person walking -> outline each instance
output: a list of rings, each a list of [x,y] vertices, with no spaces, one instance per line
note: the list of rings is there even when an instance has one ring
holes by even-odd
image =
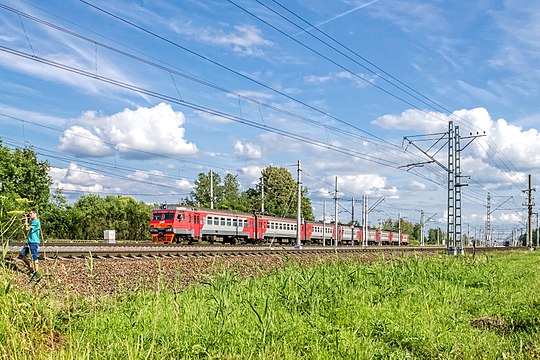
[[[40,243],[40,233],[41,227],[37,212],[35,208],[32,208],[28,214],[31,220],[30,224],[26,223],[25,229],[28,233],[27,238],[27,243],[23,247],[18,257],[20,259],[27,265],[30,270],[34,269],[31,280],[39,280],[41,277],[39,270],[38,251]],[[27,256],[30,252],[33,260],[33,267],[27,257]]]

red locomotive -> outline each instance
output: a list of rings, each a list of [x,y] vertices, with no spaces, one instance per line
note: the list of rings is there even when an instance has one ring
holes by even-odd
[[[297,235],[297,224],[295,219],[277,217],[254,213],[247,213],[173,205],[164,205],[153,210],[150,222],[150,230],[153,242],[173,243],[206,241],[210,243],[219,242],[232,244],[243,243],[250,243],[255,244],[266,243],[295,244]],[[321,222],[306,222],[301,225],[300,233],[302,244],[325,244],[330,245],[335,243],[336,235],[336,227],[331,224],[325,224]],[[398,233],[369,229],[367,233],[367,245],[407,245],[409,241],[409,236],[402,233],[400,242]],[[337,226],[337,241],[341,244],[362,244],[362,229],[341,225]]]

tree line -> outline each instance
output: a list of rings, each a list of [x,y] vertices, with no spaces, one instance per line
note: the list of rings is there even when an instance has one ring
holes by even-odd
[[[2,144],[0,139],[0,239],[24,240],[25,235],[23,230],[24,214],[32,208],[37,208],[42,227],[42,238],[46,239],[88,240],[103,239],[105,230],[116,230],[116,238],[120,240],[142,240],[150,238],[148,230],[149,222],[152,206],[136,200],[131,197],[119,196],[108,196],[103,198],[96,195],[84,195],[72,204],[68,204],[67,199],[59,189],[51,194],[50,189],[53,182],[49,174],[50,167],[47,161],[39,161],[34,150],[30,147],[12,149]]]
[[[116,240],[150,240],[149,223],[152,209],[160,204],[147,204],[127,196],[110,196],[102,197],[94,194],[82,195],[75,203],[69,204],[61,189],[51,193],[50,188],[53,182],[48,173],[50,168],[48,162],[39,160],[31,147],[11,150],[0,142],[0,239],[24,240],[23,226],[25,213],[31,208],[37,208],[41,222],[43,238],[47,240],[92,240],[103,239],[104,230],[116,230]],[[285,217],[295,217],[297,206],[297,185],[288,169],[269,166],[262,170],[260,183],[241,192],[239,181],[231,174],[227,174],[223,179],[216,173],[199,174],[193,190],[188,198],[184,198],[181,205],[204,207],[209,208],[213,200],[215,209],[225,209],[246,212],[261,211],[262,191],[265,199],[265,213]],[[308,189],[302,190],[301,206],[303,218],[308,221],[314,220],[311,202],[307,197]],[[212,179],[213,199],[210,196],[210,179]]]

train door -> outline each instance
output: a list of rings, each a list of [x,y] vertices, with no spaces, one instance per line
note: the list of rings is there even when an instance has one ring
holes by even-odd
[[[256,238],[255,229],[255,220],[252,218],[251,217],[248,221],[248,226],[249,236],[251,239],[255,239]]]
[[[192,234],[193,238],[199,240],[200,240],[201,233],[201,229],[203,225],[204,218],[203,217],[200,213],[193,213]]]
[[[302,238],[304,242],[306,242],[310,241],[312,234],[312,230],[313,225],[311,224],[304,223],[302,227],[304,231],[303,230],[303,234],[301,234],[301,238]]]
[[[263,219],[258,219],[258,235],[257,239],[265,240],[264,239],[264,235],[266,231],[266,223],[268,222]]]

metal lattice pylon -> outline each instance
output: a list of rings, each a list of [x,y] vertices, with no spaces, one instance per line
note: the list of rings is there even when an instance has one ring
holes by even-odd
[[[449,122],[448,139],[448,163],[447,170],[448,180],[447,187],[448,191],[447,204],[447,248],[449,254],[455,254],[455,214],[455,141],[454,126],[452,121]]]
[[[461,196],[461,186],[462,188],[461,179],[460,150],[460,137],[459,126],[456,126],[454,134],[455,136],[455,154],[454,158],[455,166],[454,170],[455,178],[454,191],[455,189],[454,204],[454,213],[455,217],[454,222],[454,234],[455,252],[463,255],[462,237]]]

